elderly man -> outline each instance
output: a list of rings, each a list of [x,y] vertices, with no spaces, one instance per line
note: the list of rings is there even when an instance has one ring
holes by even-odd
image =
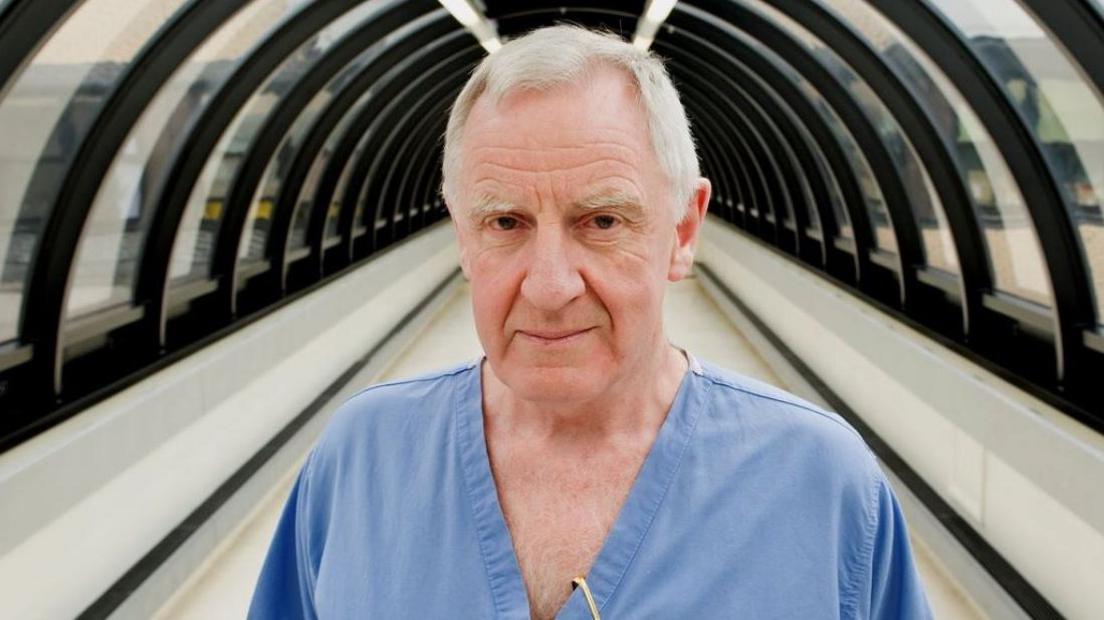
[[[700,177],[686,116],[659,60],[611,36],[559,25],[514,40],[480,64],[452,108],[446,139],[443,189],[458,237],[461,266],[471,284],[475,323],[486,357],[441,373],[367,388],[343,406],[304,466],[286,507],[253,599],[252,617],[393,618],[916,618],[929,616],[898,504],[866,445],[843,420],[782,392],[701,362],[666,342],[661,313],[665,284],[688,275],[711,189]]]

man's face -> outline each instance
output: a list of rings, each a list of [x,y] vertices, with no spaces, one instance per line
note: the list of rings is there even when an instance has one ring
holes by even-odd
[[[645,116],[630,78],[618,69],[596,68],[591,79],[545,92],[515,92],[496,105],[486,96],[474,105],[463,133],[456,205],[450,205],[459,237],[462,264],[471,284],[476,329],[495,375],[525,400],[564,402],[597,398],[665,352],[661,313],[665,282],[681,279],[689,271],[697,225],[708,199],[708,184],[694,197],[701,209],[677,227],[671,189],[652,149]]]

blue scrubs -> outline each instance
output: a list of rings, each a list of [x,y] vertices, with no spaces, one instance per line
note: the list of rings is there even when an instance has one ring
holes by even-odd
[[[619,515],[586,579],[605,620],[656,618],[929,618],[930,614],[914,564],[900,507],[873,457],[856,432],[841,419],[777,389],[688,358],[691,362],[667,417]],[[251,603],[250,618],[529,618],[526,590],[495,488],[484,439],[479,361],[436,374],[369,387],[340,408],[301,472],[285,508]],[[557,618],[586,620],[592,617],[581,587],[570,596]]]

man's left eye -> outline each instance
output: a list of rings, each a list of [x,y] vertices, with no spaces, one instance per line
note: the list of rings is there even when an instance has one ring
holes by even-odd
[[[617,218],[610,215],[598,215],[591,220],[596,227],[603,230],[608,230],[617,225]]]

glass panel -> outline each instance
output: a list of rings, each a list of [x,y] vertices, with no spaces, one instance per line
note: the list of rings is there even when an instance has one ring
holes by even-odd
[[[24,290],[33,253],[54,202],[61,179],[105,101],[148,39],[172,16],[184,0],[158,0],[138,3],[131,0],[86,1],[63,23],[16,78],[0,105],[0,125],[5,133],[0,145],[0,289],[0,342],[15,337]]]
[[[279,196],[285,179],[302,145],[319,114],[323,112],[335,96],[358,74],[377,58],[387,40],[376,44],[356,57],[350,64],[343,68],[327,86],[316,95],[296,120],[278,148],[276,156],[269,163],[254,198],[254,205],[264,201],[276,202]],[[300,201],[296,206],[288,248],[303,247],[306,243],[307,226],[309,222],[309,210],[304,210]],[[243,258],[256,259],[263,258],[268,227],[242,231],[252,237],[249,243],[243,243],[241,248],[248,248],[248,253],[239,253]],[[318,178],[307,178],[303,188],[314,187]],[[318,175],[321,171],[312,165],[311,176]],[[346,114],[341,123],[351,122],[351,118]],[[353,108],[363,103],[363,97]]]
[[[765,45],[741,31],[732,31],[735,35],[752,48],[761,56],[770,61],[780,73],[792,82],[808,99],[841,146],[858,183],[868,211],[872,213],[885,210],[884,199],[864,154],[851,134],[835,111],[812,85],[790,65]],[[842,200],[836,206],[839,210],[836,214],[839,223],[839,237],[853,239],[854,235],[849,218],[840,216],[845,214],[845,208]],[[893,238],[892,231],[882,237]],[[888,218],[883,218],[885,225],[889,225]]]
[[[349,126],[362,111],[363,107],[372,96],[371,88],[350,108],[328,137],[316,160],[313,162],[309,176],[310,183],[304,184],[297,202],[299,211],[310,212],[318,182],[330,163],[333,153],[342,139],[344,138]],[[326,215],[324,238],[329,238],[338,235],[338,214],[340,209],[339,194],[335,191]]]
[[[365,2],[347,11],[304,43],[275,69],[232,121],[209,157],[201,174],[192,190],[182,225],[185,230],[208,231],[202,235],[179,234],[174,245],[170,278],[171,283],[198,276],[209,276],[217,234],[223,221],[225,201],[242,159],[271,111],[320,57],[353,28],[380,9],[379,3]],[[242,244],[242,253],[248,253],[254,241],[263,247],[271,220],[272,202],[262,199],[251,204],[245,230],[264,229],[263,237],[251,237],[251,244]],[[298,10],[304,3],[297,1],[288,3]]]
[[[901,179],[908,196],[911,209],[919,229],[927,231],[921,237],[928,264],[949,272],[958,272],[958,261],[953,245],[943,242],[950,239],[943,206],[934,189],[928,172],[896,119],[870,86],[837,54],[815,35],[783,13],[759,0],[754,1],[755,8],[764,13],[809,50],[853,97],[880,136]],[[892,235],[889,216],[884,204],[870,214],[874,223],[879,249],[897,252],[896,240]]]
[[[860,0],[821,0],[838,13],[871,43],[885,62],[897,71],[933,121],[945,143],[953,147],[958,166],[973,200],[974,209],[988,254],[996,289],[1047,306],[1052,304],[1051,289],[1037,236],[1025,207],[1024,199],[999,150],[971,107],[938,66],[926,53],[887,19]]]
[[[146,237],[157,199],[175,155],[175,149],[184,139],[213,96],[256,41],[262,37],[291,9],[260,0],[250,4],[223,25],[175,71],[142,115],[111,167],[98,193],[80,242],[73,286],[66,313],[71,317],[107,304],[128,300],[133,296],[137,258]],[[192,237],[197,244],[199,236],[207,234],[203,242],[209,245],[211,232],[188,227],[180,233]]]
[[[1104,322],[1104,237],[1101,205],[1104,200],[1104,101],[1042,27],[1015,2],[1007,0],[935,0],[932,4],[958,27],[971,48],[996,78],[1043,149],[1051,171],[1062,190],[1092,276],[1098,322]],[[1101,59],[1080,59],[1084,62],[1101,62]]]
[[[269,164],[254,202],[265,198],[274,200],[278,198],[289,167],[298,153],[302,143],[317,117],[337,94],[351,81],[377,59],[383,51],[435,19],[434,14],[427,14],[390,33],[349,63],[312,101],[295,122],[289,135],[285,137],[278,151],[279,155]],[[325,168],[323,158],[315,158],[296,204],[289,239],[289,250],[304,247],[307,243],[310,209],[313,191]],[[323,150],[332,149],[354,116],[347,112],[331,134]],[[370,95],[364,94],[350,108],[355,114],[365,103]],[[252,234],[267,237],[266,231],[257,230]],[[259,245],[251,242],[248,247],[255,248]],[[248,258],[261,258],[251,254]]]
[[[253,205],[276,205],[285,179],[304,141],[318,116],[349,81],[377,57],[380,47],[378,43],[359,55],[339,72],[308,104],[293,123],[277,149],[275,157],[269,161],[252,201]],[[244,236],[239,246],[239,258],[245,260],[257,260],[265,257],[270,219],[254,217],[251,222],[252,226],[243,230],[243,235],[248,235],[248,242]],[[332,44],[348,31],[368,19],[378,7],[368,5],[354,10],[344,16],[330,35]],[[305,242],[308,213],[301,213],[296,204],[288,248],[301,247]],[[317,52],[317,56],[324,54],[329,45]]]

